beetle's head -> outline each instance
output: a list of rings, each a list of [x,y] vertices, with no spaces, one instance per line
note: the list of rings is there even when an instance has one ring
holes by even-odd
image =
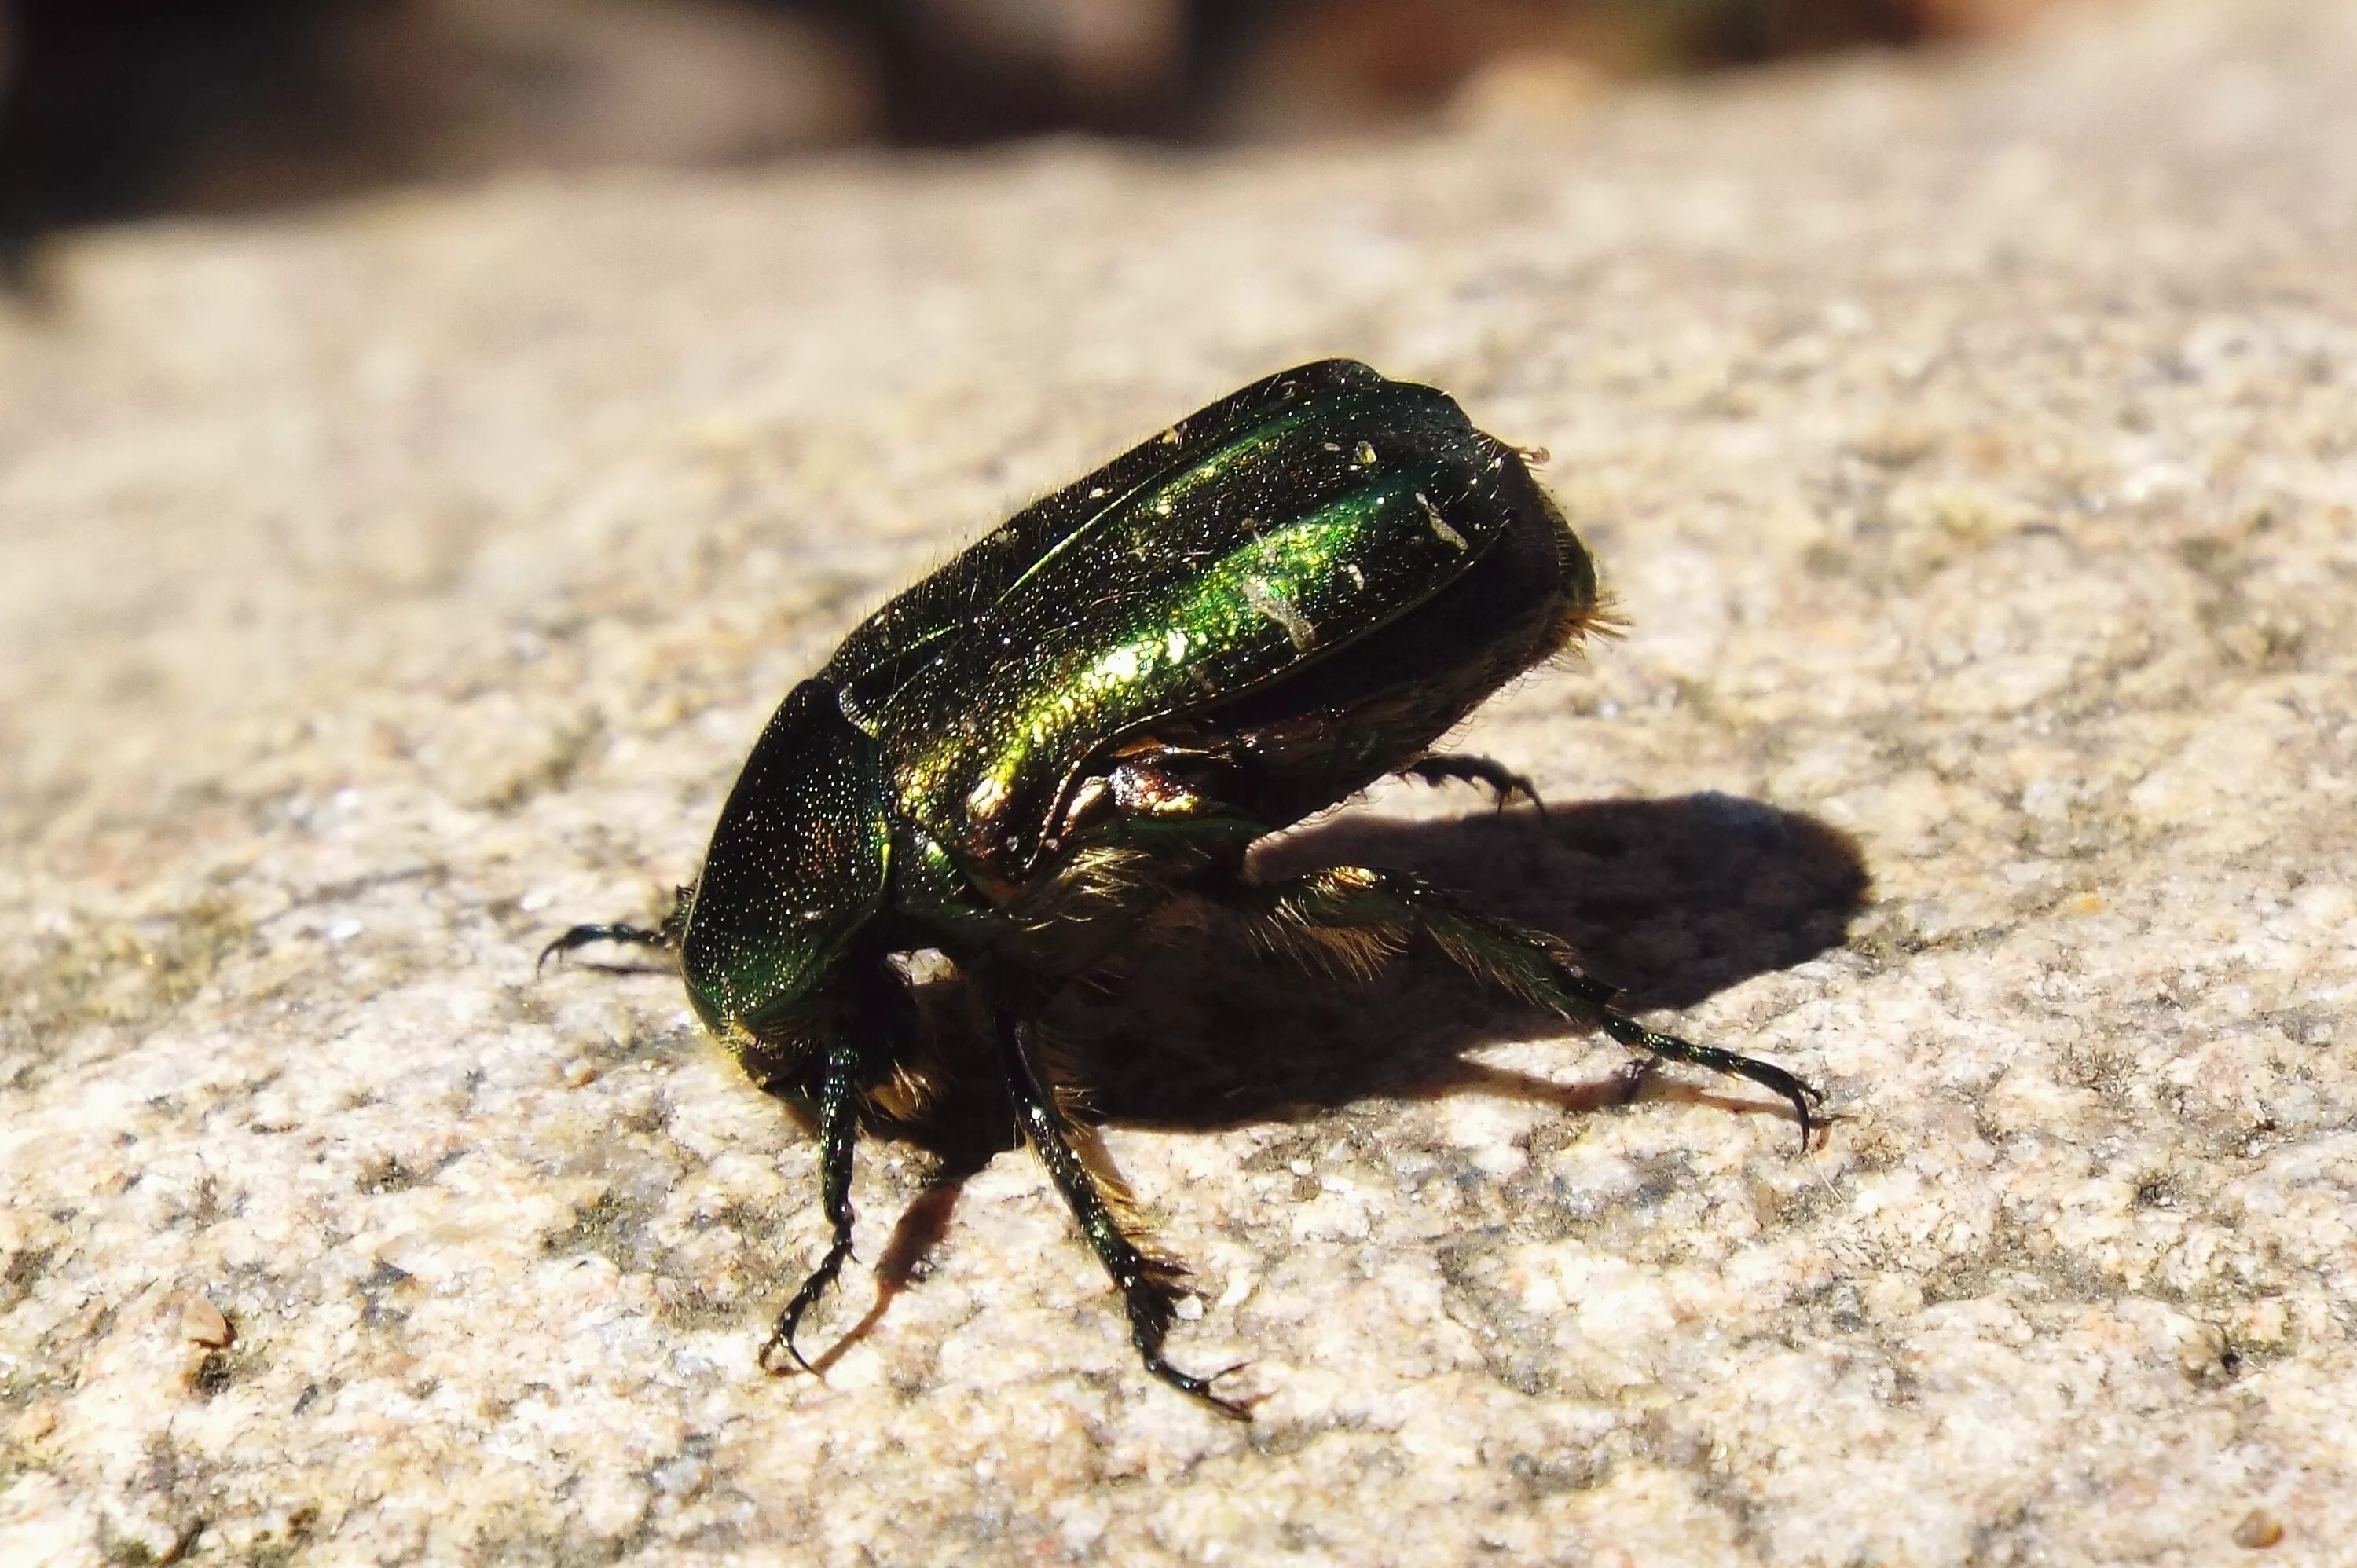
[[[733,1048],[793,1049],[802,1043],[832,975],[885,897],[889,830],[881,761],[872,742],[845,720],[828,688],[806,681],[792,691],[762,733],[722,811],[684,919],[680,950],[690,1000],[707,1027]]]

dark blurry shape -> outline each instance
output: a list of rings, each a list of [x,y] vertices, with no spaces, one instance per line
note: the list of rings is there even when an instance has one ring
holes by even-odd
[[[509,169],[624,164],[705,166],[857,140],[942,146],[1063,130],[1179,140],[1336,134],[1468,111],[1479,117],[1558,117],[1609,77],[1722,68],[1854,46],[1985,36],[2073,0],[0,0],[0,243],[51,228],[158,211],[253,208],[330,197],[372,187]]]
[[[244,4],[75,4],[73,0],[16,0],[7,12],[7,46],[0,62],[0,221],[16,231],[141,209],[168,199],[178,166],[204,140],[232,135],[231,124],[243,115],[278,116],[296,134],[334,134],[336,116],[314,60],[325,38],[357,7],[327,0],[316,5],[253,0]]]
[[[0,232],[25,235],[46,228],[167,209],[221,210],[317,199],[379,185],[507,169],[636,163],[700,166],[869,137],[877,128],[876,80],[855,34],[789,10],[685,0],[13,0],[0,57]]]
[[[1192,105],[1205,85],[1201,42],[1225,27],[1217,13],[1239,8],[1187,0],[835,0],[828,13],[866,31],[888,82],[887,116],[894,140],[924,145],[958,145],[1061,129],[1159,137],[1187,133]]]
[[[1231,134],[1265,137],[1357,132],[1433,114],[1489,61],[1594,61],[1613,52],[1609,30],[1599,24],[1600,5],[1543,0],[1297,0],[1269,19],[1231,85],[1219,113],[1221,129]],[[1690,0],[1661,0],[1669,9],[1687,10]]]
[[[480,169],[505,166],[570,166],[626,163],[684,166],[745,160],[794,149],[867,139],[877,128],[877,85],[864,52],[850,34],[802,16],[706,0],[412,0],[397,5],[380,2],[371,8],[395,18],[391,42],[414,51],[392,83],[418,110],[407,140],[441,166]]]
[[[1273,9],[1220,112],[1221,129],[1236,135],[1291,135],[1359,130],[1431,114],[1467,94],[1491,96],[1493,76],[1504,78],[1516,97],[1528,91],[1578,96],[1579,84],[1598,79],[1717,69],[1863,45],[1903,46],[1946,33],[1934,11],[1963,9],[1973,0],[1298,0]],[[2051,4],[2051,0],[2017,0],[2017,6]]]

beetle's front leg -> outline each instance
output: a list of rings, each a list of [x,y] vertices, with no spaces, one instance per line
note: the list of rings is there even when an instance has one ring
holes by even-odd
[[[623,923],[588,923],[572,926],[543,949],[534,966],[537,972],[553,957],[603,941],[676,951],[694,887],[684,885],[676,890],[673,907],[659,927],[649,929]]]
[[[1170,1325],[1183,1268],[1144,1251],[1125,1231],[1120,1218],[1121,1198],[1109,1191],[1074,1149],[1065,1117],[1037,1062],[1034,1020],[1000,1011],[997,1030],[1004,1068],[1018,1122],[1123,1298],[1132,1327],[1132,1339],[1150,1374],[1234,1419],[1250,1420],[1249,1408],[1214,1394],[1211,1384],[1241,1368],[1232,1366],[1207,1379],[1184,1372],[1165,1359],[1161,1348]]]
[[[785,1370],[772,1360],[780,1350],[802,1371],[813,1370],[793,1342],[799,1321],[830,1284],[851,1252],[854,1214],[849,1197],[860,1108],[861,1050],[852,1031],[838,1026],[828,1033],[817,1112],[819,1155],[823,1211],[832,1229],[829,1248],[778,1318],[757,1359],[767,1370]]]
[[[1237,883],[1203,893],[1254,920],[1271,945],[1308,956],[1333,958],[1356,970],[1415,933],[1426,935],[1459,968],[1534,1004],[1566,1016],[1592,1018],[1619,1043],[1657,1058],[1686,1062],[1755,1082],[1789,1101],[1799,1122],[1803,1152],[1816,1121],[1812,1105],[1824,1098],[1818,1090],[1775,1065],[1650,1029],[1615,1006],[1616,989],[1583,972],[1569,947],[1554,937],[1467,909],[1455,897],[1410,874],[1361,867],[1336,867],[1265,886]]]
[[[670,950],[675,945],[668,929],[647,929],[622,923],[596,923],[577,925],[567,929],[542,950],[535,965],[536,971],[544,967],[551,957],[600,942]]]

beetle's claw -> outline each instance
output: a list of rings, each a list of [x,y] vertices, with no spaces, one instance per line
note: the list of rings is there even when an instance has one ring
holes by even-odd
[[[1210,1392],[1210,1386],[1236,1373],[1245,1370],[1254,1363],[1240,1360],[1200,1380],[1204,1386],[1197,1395],[1223,1415],[1234,1420],[1248,1423],[1254,1419],[1254,1407],[1267,1397],[1265,1393],[1248,1395],[1231,1399]]]
[[[1809,1151],[1813,1133],[1824,1123],[1815,1113],[1813,1107],[1824,1101],[1824,1093],[1804,1080],[1769,1064],[1743,1058],[1748,1065],[1740,1071],[1744,1077],[1782,1095],[1793,1109],[1799,1128],[1801,1143],[1800,1152],[1804,1157]]]
[[[801,1353],[794,1341],[802,1317],[834,1280],[843,1262],[851,1252],[846,1221],[845,1233],[839,1234],[818,1266],[804,1282],[778,1317],[770,1336],[758,1359],[766,1370],[783,1371],[770,1365],[773,1352],[781,1347],[799,1370],[819,1377],[818,1369]]]
[[[1804,1080],[1795,1079],[1792,1081],[1794,1091],[1790,1097],[1794,1107],[1801,1132],[1801,1153],[1804,1156],[1809,1153],[1813,1133],[1827,1125],[1826,1120],[1814,1112],[1813,1107],[1822,1105],[1826,1098],[1824,1092]]]
[[[782,1316],[773,1331],[772,1343],[781,1347],[795,1367],[802,1372],[815,1376],[817,1370],[800,1350],[796,1342],[800,1319],[807,1304],[798,1298]]]
[[[1206,1377],[1187,1373],[1169,1363],[1157,1349],[1144,1351],[1145,1365],[1151,1374],[1173,1387],[1195,1398],[1231,1419],[1246,1422],[1253,1420],[1253,1408],[1265,1395],[1236,1399],[1225,1398],[1212,1391],[1212,1384],[1253,1365],[1248,1361],[1240,1361]]]
[[[1803,1155],[1807,1154],[1811,1133],[1822,1123],[1812,1105],[1824,1101],[1824,1093],[1795,1075],[1773,1064],[1649,1029],[1605,1000],[1614,993],[1587,977],[1578,975],[1580,999],[1599,1009],[1601,1026],[1609,1036],[1631,1048],[1650,1053],[1652,1058],[1691,1063],[1748,1080],[1783,1098],[1793,1109],[1801,1129]]]
[[[797,1371],[816,1377],[823,1377],[800,1350],[795,1343],[796,1323],[782,1315],[757,1357],[757,1364],[765,1371],[774,1376],[784,1376]],[[780,1365],[778,1359],[780,1351],[791,1365]]]

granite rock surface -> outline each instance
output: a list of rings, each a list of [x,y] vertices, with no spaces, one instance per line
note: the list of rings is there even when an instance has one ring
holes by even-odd
[[[2357,11],[2332,2],[2159,0],[1975,59],[1867,62],[1693,91],[1514,100],[1424,140],[1183,157],[1071,145],[952,158],[847,157],[726,176],[501,184],[259,221],[145,227],[69,242],[0,337],[0,1561],[135,1562],[2326,1563],[2357,1540],[2357,917],[2350,818],[2357,775]],[[858,1172],[862,1263],[813,1328],[825,1379],[764,1376],[757,1343],[821,1242],[809,1140],[694,1028],[667,975],[532,969],[536,948],[570,920],[659,914],[767,711],[860,615],[1012,507],[1253,375],[1337,351],[1453,390],[1484,426],[1534,447],[1626,611],[1628,636],[1500,697],[1461,739],[1530,773],[1555,810],[1495,815],[1472,792],[1391,787],[1269,851],[1272,862],[1373,858],[1430,871],[1571,937],[1652,1016],[1822,1083],[1839,1118],[1805,1159],[1773,1104],[1673,1069],[1624,1106],[1609,1045],[1414,972],[1356,996],[1203,943],[1151,954],[1064,1020],[1101,1064],[1104,1143],[1200,1287],[1172,1354],[1262,1399],[1250,1426],[1220,1420],[1141,1374],[1098,1272],[1028,1155],[1003,1153],[959,1189],[931,1187],[925,1150],[871,1143]]]

